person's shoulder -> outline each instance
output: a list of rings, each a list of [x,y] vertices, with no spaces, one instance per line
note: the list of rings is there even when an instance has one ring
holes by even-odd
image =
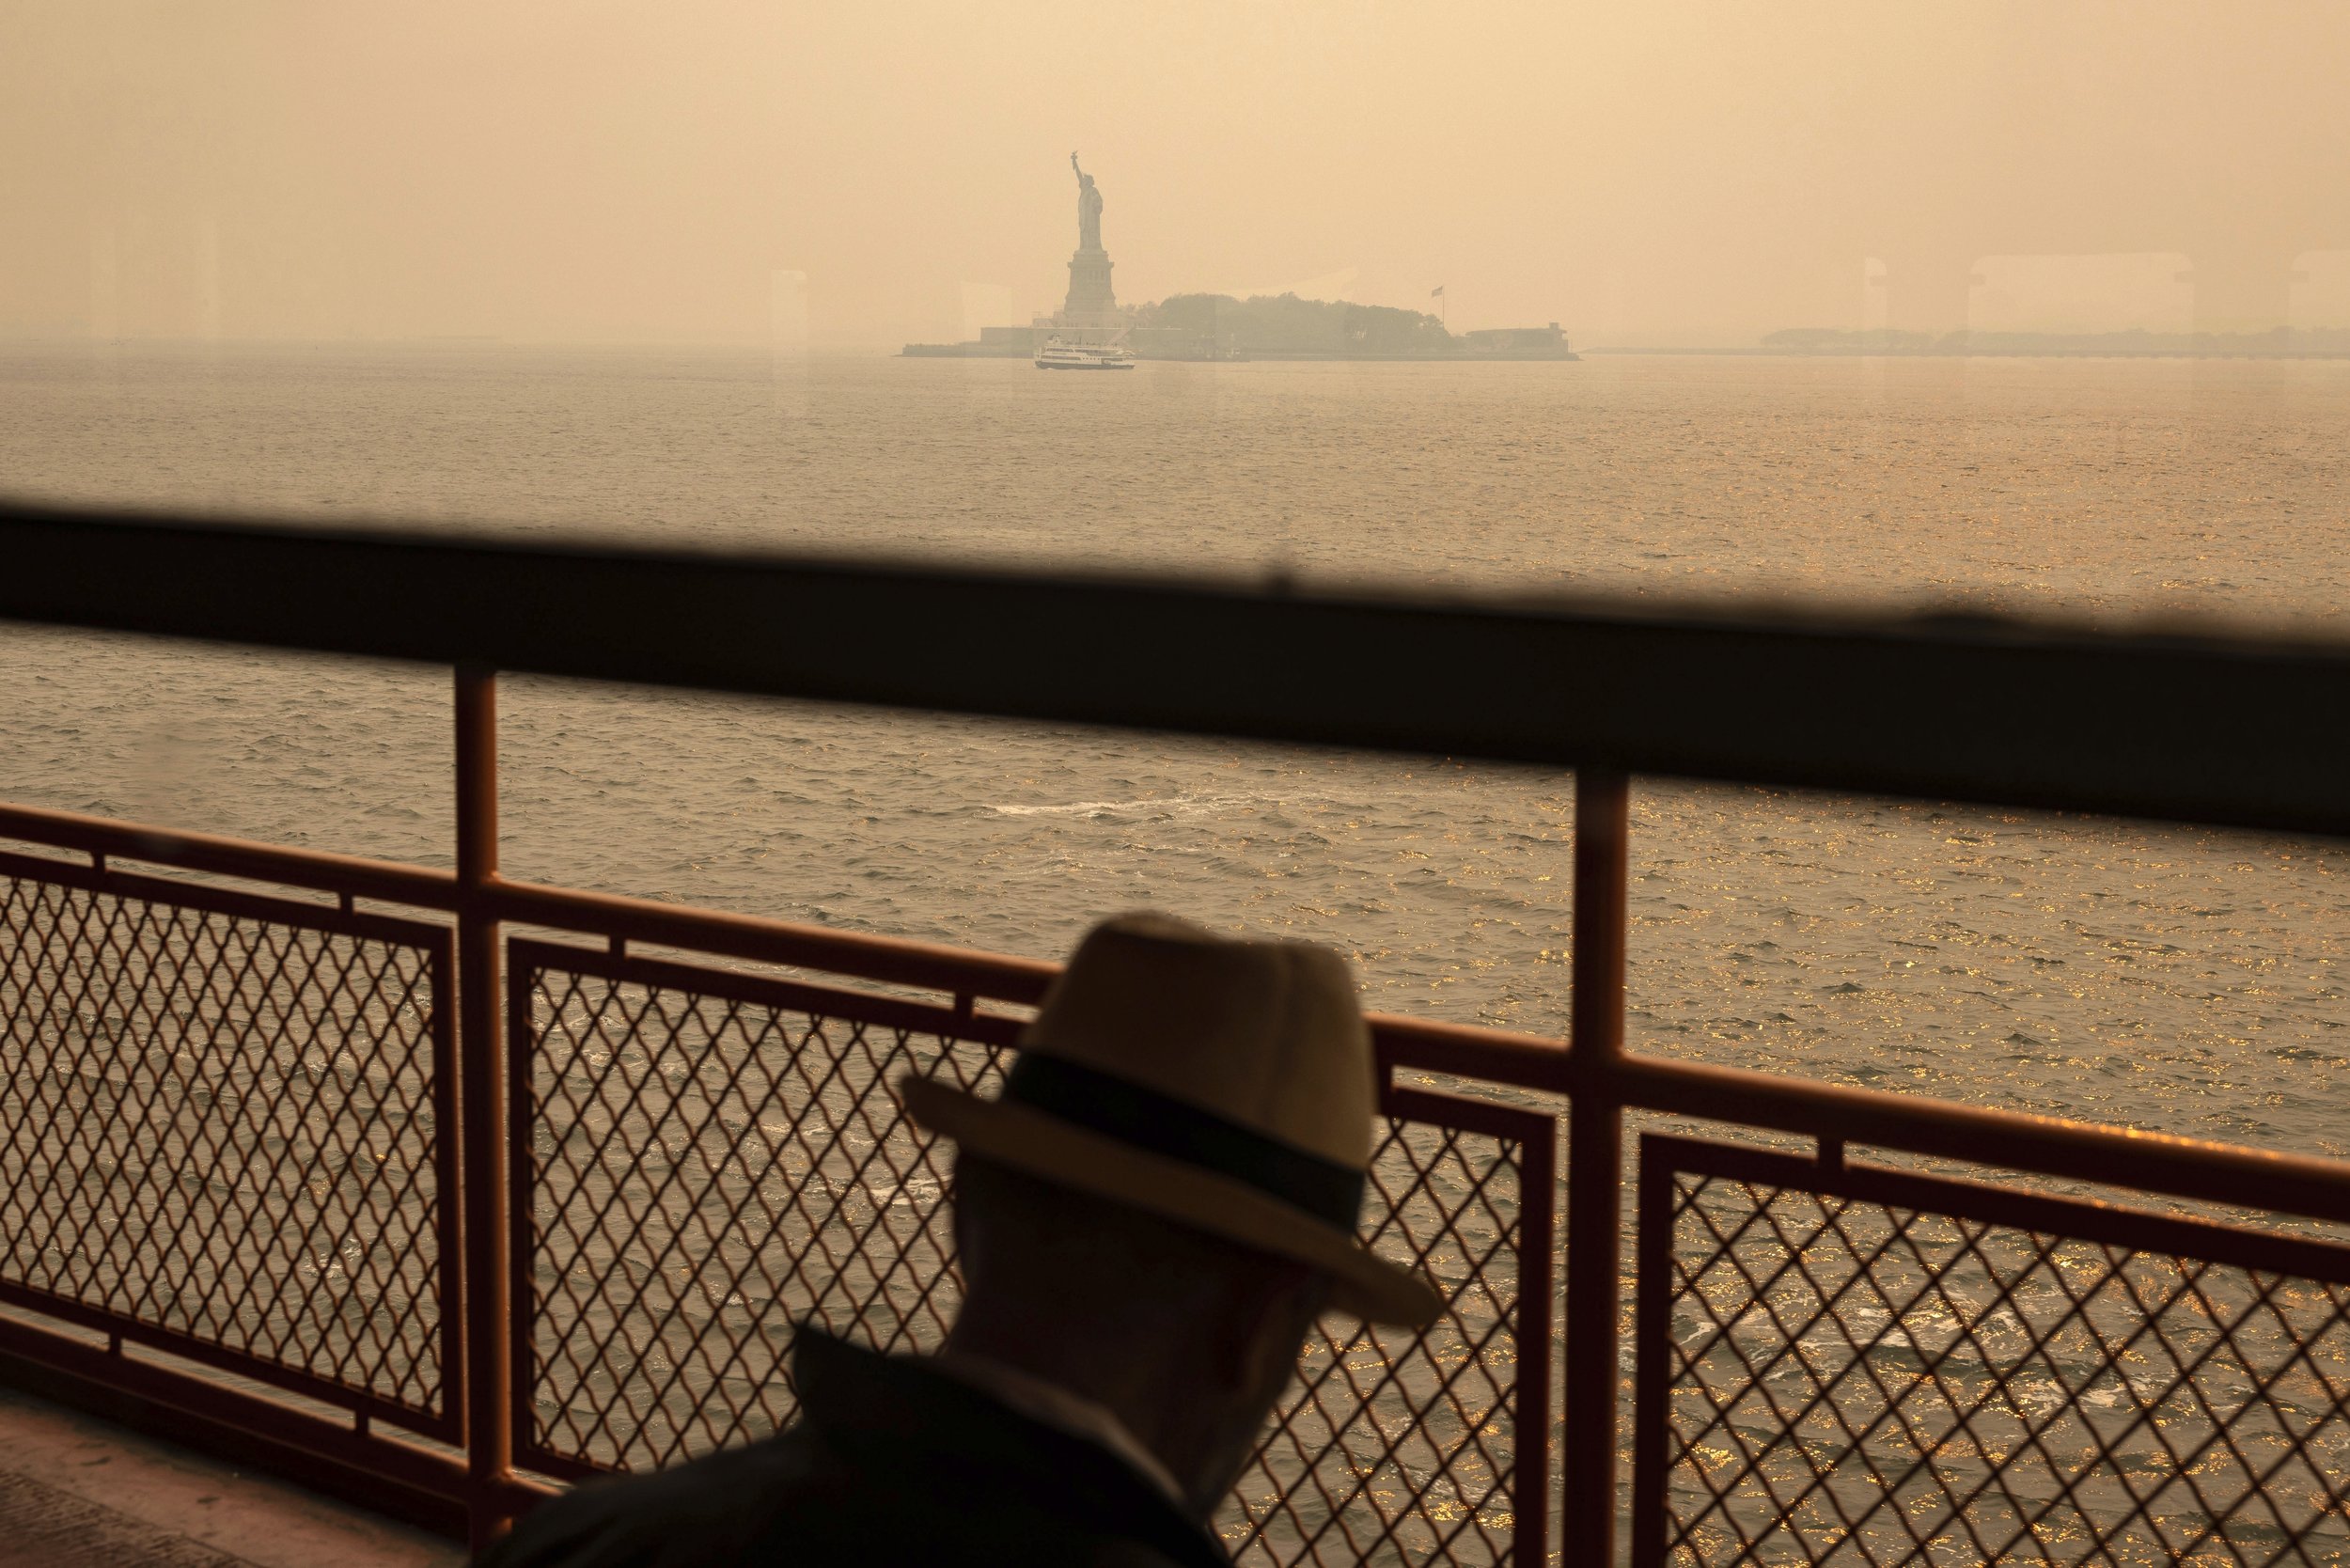
[[[891,1358],[818,1335],[804,1335],[793,1356],[802,1419],[781,1435],[643,1478],[587,1484],[533,1511],[477,1568],[776,1568],[838,1560],[873,1568],[954,1564],[961,1568],[1227,1568],[1221,1547],[1119,1456],[1087,1439],[1043,1424],[915,1358]]]
[[[779,1513],[768,1533],[740,1558],[741,1568],[796,1568],[818,1562],[855,1562],[861,1568],[1198,1568],[1194,1560],[1163,1553],[1152,1544],[1119,1530],[1092,1526],[1019,1495],[982,1496],[950,1482],[935,1486],[882,1486],[845,1494],[858,1501],[854,1509]]]
[[[776,1438],[648,1476],[590,1482],[550,1500],[519,1521],[507,1539],[479,1559],[475,1568],[795,1568],[808,1563],[854,1561],[866,1568],[1029,1568],[1047,1561],[1058,1568],[1193,1568],[1193,1555],[1172,1556],[1102,1521],[1072,1517],[1069,1500],[916,1450],[899,1456],[904,1463],[877,1466],[877,1452],[846,1459],[816,1431],[801,1425]]]
[[[767,1560],[759,1549],[779,1518],[793,1518],[804,1529],[821,1529],[820,1521],[845,1503],[837,1464],[817,1435],[797,1427],[773,1438],[646,1476],[589,1482],[545,1502],[516,1522],[509,1535],[476,1560],[475,1568],[682,1568],[685,1565],[750,1565]]]

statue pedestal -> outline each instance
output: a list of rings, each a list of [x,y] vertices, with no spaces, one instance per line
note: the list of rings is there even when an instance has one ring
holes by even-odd
[[[1080,329],[1113,329],[1123,324],[1118,309],[1111,280],[1113,265],[1104,249],[1094,247],[1076,250],[1069,263],[1070,284],[1060,321],[1064,326]]]

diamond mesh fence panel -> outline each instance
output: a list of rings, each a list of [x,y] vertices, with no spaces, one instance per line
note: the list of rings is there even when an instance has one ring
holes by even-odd
[[[1546,1391],[1520,1387],[1519,1294],[1523,1257],[1536,1257],[1535,1312],[1548,1303],[1549,1119],[1528,1117],[1527,1137],[1543,1139],[1536,1181],[1527,1181],[1525,1141],[1411,1120],[1390,1119],[1373,1163],[1363,1229],[1376,1251],[1424,1265],[1449,1295],[1446,1315],[1423,1332],[1323,1321],[1308,1343],[1296,1386],[1237,1488],[1223,1531],[1243,1562],[1494,1563],[1511,1560],[1523,1509],[1542,1510],[1547,1498],[1523,1496],[1515,1463],[1522,1395],[1542,1403],[1530,1428],[1539,1435],[1546,1425]],[[1536,1213],[1524,1213],[1530,1188]]]
[[[516,941],[509,949],[520,1095],[528,1119],[529,1231],[525,1238],[523,1461],[558,1474],[659,1467],[776,1431],[797,1409],[785,1372],[792,1333],[802,1320],[882,1349],[920,1350],[941,1342],[959,1298],[945,1198],[951,1153],[903,1121],[887,1086],[908,1069],[992,1093],[1010,1058],[1010,1027],[888,998]],[[1220,1523],[1244,1561],[1499,1562],[1512,1542],[1521,1156],[1512,1139],[1396,1121],[1380,1152],[1365,1224],[1383,1253],[1424,1260],[1452,1290],[1449,1316],[1432,1330],[1317,1338],[1301,1363],[1303,1379]],[[1548,1257],[1547,1175],[1539,1227]]]
[[[1639,1503],[1662,1517],[1653,1558],[1698,1563],[2034,1561],[2112,1564],[2350,1562],[2343,1502],[2350,1481],[2350,1275],[2342,1249],[2052,1200],[2026,1200],[2037,1213],[1999,1215],[2017,1200],[1973,1185],[1880,1171],[1825,1180],[1810,1162],[1680,1144],[1670,1171],[1648,1173],[1641,1219],[1670,1240],[1661,1278],[1643,1266],[1643,1348],[1664,1387],[1641,1388],[1662,1493]]]
[[[259,1376],[322,1395],[358,1394],[428,1419],[444,1417],[436,1043],[447,948],[440,929],[210,890],[15,863],[0,875],[0,1282],[12,1301],[217,1361],[216,1350]]]
[[[997,1082],[1010,1046],[958,1038],[951,1013],[896,1001],[626,960],[590,970],[594,955],[517,942],[510,946],[515,1018],[530,1030],[517,1065],[529,1095],[528,1331],[517,1343],[529,1358],[527,1402],[517,1408],[535,1462],[565,1474],[585,1466],[651,1470],[776,1430],[797,1408],[785,1373],[791,1339],[801,1321],[885,1350],[938,1343],[957,1300],[950,1231],[940,1204],[949,1160],[901,1116],[888,1084],[909,1068],[969,1087]]]

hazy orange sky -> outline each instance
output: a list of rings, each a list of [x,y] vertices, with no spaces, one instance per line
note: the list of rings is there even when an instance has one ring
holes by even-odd
[[[1057,304],[1074,231],[1072,148],[1100,180],[1120,298],[1308,284],[1371,302],[1422,306],[1445,284],[1454,327],[1561,321],[1580,342],[1746,342],[1777,326],[1883,324],[1888,306],[1871,273],[1926,283],[1890,306],[1982,327],[2183,327],[2197,306],[2190,270],[2275,289],[2298,325],[2350,325],[2350,4],[2321,0],[1919,5],[1898,0],[1505,5],[878,3],[837,5],[406,0],[393,7],[266,0],[0,0],[0,335],[344,338],[485,334],[527,339],[767,341],[776,272],[803,271],[815,340],[844,347],[959,336],[967,296],[1026,314]]]

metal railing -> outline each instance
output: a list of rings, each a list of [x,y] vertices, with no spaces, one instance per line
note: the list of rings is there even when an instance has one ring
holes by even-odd
[[[536,1482],[664,1465],[776,1431],[795,1410],[784,1359],[794,1325],[810,1321],[887,1349],[936,1345],[957,1299],[943,1152],[903,1120],[887,1084],[907,1068],[978,1085],[997,1081],[1051,965],[485,878],[481,881],[4,806],[0,837],[84,855],[0,855],[0,1065],[14,1144],[0,1147],[0,1211],[18,1221],[0,1270],[0,1301],[30,1311],[0,1325],[8,1360],[127,1395],[237,1447],[242,1435],[318,1434],[330,1418],[274,1403],[262,1383],[344,1416],[335,1443],[268,1456],[290,1473],[481,1535],[544,1492]],[[1364,1225],[1373,1246],[1431,1269],[1449,1289],[1447,1316],[1422,1333],[1318,1334],[1297,1388],[1222,1523],[1246,1559],[1281,1562],[1399,1553],[1411,1561],[1543,1560],[1555,1290],[1555,1119],[1545,1114],[1390,1082]],[[1453,1069],[1555,1046],[1384,1019],[1375,1033],[1383,1062]],[[465,1035],[459,1054],[450,953],[485,928],[504,989],[490,1034]],[[121,870],[130,857],[161,868],[301,886],[337,895],[322,904]],[[487,730],[490,682],[463,677],[460,713]],[[440,925],[355,910],[359,899],[443,914]],[[597,945],[505,933],[507,922],[594,937]],[[680,951],[753,961],[765,974],[678,958]],[[192,1207],[176,1190],[196,1183],[234,1196]],[[489,766],[479,734],[460,758]]]
[[[1872,1560],[2337,1560],[2349,1550],[2350,1248],[1856,1164],[1824,1169],[1812,1159],[1671,1137],[1648,1137],[1642,1148],[1635,1560],[1713,1561],[1858,1554]]]
[[[8,1127],[0,1188],[0,1301],[449,1439],[459,1434],[448,1372],[459,1323],[444,1262],[455,1252],[451,1085],[450,952],[446,928],[110,870],[0,854],[1,1037]]]
[[[0,1269],[0,1372],[209,1439],[373,1502],[480,1535],[561,1477],[668,1462],[789,1420],[780,1337],[802,1316],[893,1346],[934,1342],[955,1290],[935,1152],[900,1119],[884,1085],[901,1064],[979,1084],[998,1072],[1049,964],[520,883],[497,873],[492,666],[1577,763],[1572,1036],[1563,1043],[1383,1016],[1374,1023],[1388,1124],[1364,1223],[1374,1247],[1427,1264],[1450,1291],[1449,1315],[1428,1333],[1318,1341],[1223,1524],[1246,1560],[1613,1563],[1626,1481],[1634,1561],[2325,1560],[2342,1555],[2350,1457],[2350,1252],[2271,1224],[2212,1224],[1848,1160],[1860,1148],[2323,1221],[2350,1223],[2350,1165],[1644,1058],[1622,1039],[1628,772],[1636,767],[2337,832],[2350,825],[2350,781],[2309,715],[2350,707],[2344,651],[2048,635],[2023,628],[1698,624],[744,562],[104,523],[0,513],[0,544],[41,572],[0,582],[0,616],[444,660],[459,665],[455,874],[1,807],[0,932],[0,1211],[15,1229]],[[1874,682],[1887,668],[2006,684],[1957,742],[1904,719],[1859,743],[1763,733],[1727,708],[1770,679]],[[863,596],[913,595],[953,657],[860,668],[827,639],[663,641],[730,619],[692,613],[747,582],[821,618]],[[1809,1154],[1647,1133],[1627,1181],[1623,1133],[1642,1111],[1809,1141]],[[601,643],[616,617],[537,618],[513,593],[614,595],[626,581],[645,639]],[[1377,710],[1320,706],[1334,645],[1397,673]],[[442,610],[432,624],[377,614],[390,581]],[[1103,660],[1060,656],[1085,628],[1120,630]],[[1007,631],[981,655],[961,635],[993,621]],[[1624,1222],[1637,1239],[1626,1318]]]

